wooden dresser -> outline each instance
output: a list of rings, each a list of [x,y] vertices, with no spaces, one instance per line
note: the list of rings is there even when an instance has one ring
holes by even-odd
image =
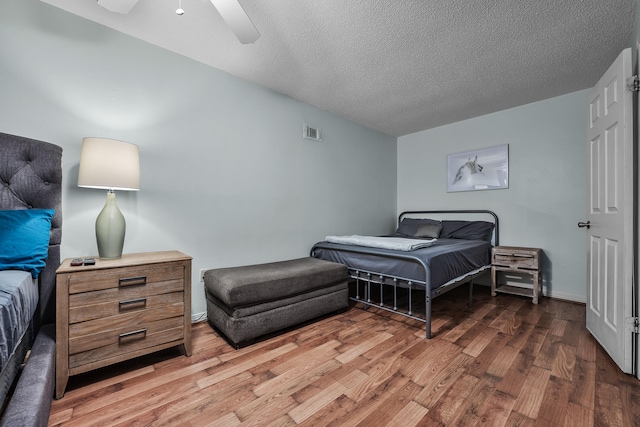
[[[97,257],[95,265],[71,266],[71,259],[65,259],[56,272],[56,386],[55,397],[59,400],[63,395],[70,375],[79,374],[173,346],[182,346],[186,355],[191,356],[191,257],[177,251],[127,254],[116,260],[102,260]]]
[[[538,248],[519,247],[509,246],[497,246],[492,249],[492,264],[491,275],[492,279],[491,288],[491,295],[495,297],[497,292],[532,297],[533,304],[538,304],[539,296],[541,292],[541,283],[540,279],[541,267],[541,258],[542,250]],[[531,287],[525,287],[505,285],[498,284],[498,278],[497,276],[499,272],[510,272],[531,275],[532,279],[532,283]]]

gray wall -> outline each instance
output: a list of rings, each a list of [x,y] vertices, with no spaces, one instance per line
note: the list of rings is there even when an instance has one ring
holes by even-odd
[[[0,4],[0,131],[56,143],[63,147],[63,258],[97,254],[93,224],[105,201],[105,191],[77,188],[79,152],[83,136],[99,136],[131,142],[140,145],[142,190],[137,193],[118,192],[118,203],[127,220],[126,253],[178,249],[193,257],[193,313],[205,312],[203,287],[199,280],[199,270],[307,256],[312,245],[328,234],[378,234],[392,229],[396,210],[396,139],[236,78],[222,72],[103,27],[34,0],[3,0]],[[320,143],[301,139],[303,121],[322,129],[324,140]]]
[[[398,211],[433,208],[488,209],[495,211],[500,219],[500,244],[543,248],[547,257],[543,284],[546,295],[584,302],[586,298],[586,235],[576,224],[584,217],[586,207],[586,90],[398,138]],[[509,189],[453,193],[447,193],[447,154],[502,144],[509,144]]]

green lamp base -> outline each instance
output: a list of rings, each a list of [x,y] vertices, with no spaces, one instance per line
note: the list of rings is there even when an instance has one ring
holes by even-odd
[[[114,190],[109,190],[107,194],[107,199],[104,207],[96,219],[96,236],[99,255],[100,259],[116,259],[121,257],[123,249],[126,227],[125,219],[116,202],[116,196]]]

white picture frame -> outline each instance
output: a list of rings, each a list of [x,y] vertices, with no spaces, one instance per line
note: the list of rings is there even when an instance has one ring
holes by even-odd
[[[480,190],[503,189],[508,188],[508,144],[495,146],[462,152],[448,155],[447,180],[447,192],[474,191]]]

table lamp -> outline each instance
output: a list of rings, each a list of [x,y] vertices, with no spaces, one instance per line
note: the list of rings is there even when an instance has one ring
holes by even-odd
[[[96,235],[99,257],[103,259],[116,259],[121,257],[123,248],[126,228],[125,218],[116,203],[115,190],[136,191],[140,190],[140,179],[139,150],[137,145],[117,140],[91,137],[83,138],[80,160],[78,182],[79,187],[102,189],[107,189],[107,199],[104,207],[96,219]]]

